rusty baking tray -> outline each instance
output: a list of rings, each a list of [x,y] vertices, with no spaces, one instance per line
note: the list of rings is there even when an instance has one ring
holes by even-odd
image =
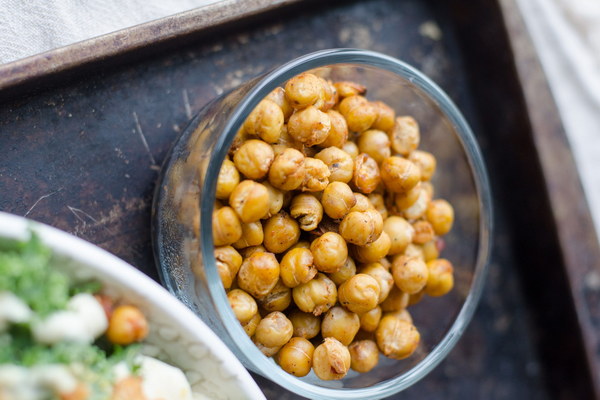
[[[581,399],[600,398],[600,251],[568,142],[540,66],[514,0],[442,1],[427,0],[303,1],[250,0],[242,2],[226,1],[9,64],[0,67],[0,210],[27,216],[65,230],[97,244],[133,264],[153,278],[157,277],[150,244],[150,203],[159,168],[170,145],[196,110],[223,91],[300,55],[323,48],[356,47],[379,51],[414,64],[440,85],[458,105],[475,131],[488,165],[496,209],[494,249],[488,282],[479,309],[465,334],[445,361],[423,380],[396,397],[406,399],[438,398],[453,399]],[[297,397],[255,374],[267,398],[290,399]]]

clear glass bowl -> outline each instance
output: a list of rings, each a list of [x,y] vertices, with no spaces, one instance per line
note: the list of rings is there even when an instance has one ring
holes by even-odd
[[[456,107],[442,90],[420,72],[397,59],[373,52],[353,49],[334,49],[321,51],[303,56],[250,81],[212,101],[199,112],[175,143],[165,164],[158,184],[153,211],[153,234],[155,254],[163,284],[207,323],[249,369],[298,394],[311,398],[373,399],[386,397],[403,390],[422,378],[444,358],[456,343],[472,317],[482,291],[489,252],[492,216],[490,191],[483,160],[470,128]],[[414,355],[402,362],[381,357],[378,366],[368,373],[359,374],[351,370],[344,379],[337,381],[321,381],[312,373],[303,378],[297,378],[285,372],[259,351],[245,333],[230,308],[215,265],[212,236],[212,215],[217,177],[223,160],[236,133],[251,110],[272,90],[297,74],[308,70],[332,80],[353,80],[367,86],[367,98],[384,101],[396,110],[397,115],[412,115],[419,122],[421,129],[421,149],[433,152],[439,164],[433,180],[437,197],[448,199],[455,209],[455,221],[452,231],[444,237],[446,244],[442,256],[451,260],[455,267],[455,288],[442,298],[429,298],[410,308],[413,319],[421,334],[421,343]]]

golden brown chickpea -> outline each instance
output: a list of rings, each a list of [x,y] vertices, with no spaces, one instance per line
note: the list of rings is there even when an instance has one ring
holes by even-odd
[[[406,192],[393,194],[394,204],[397,208],[399,212],[407,209],[413,205],[419,198],[423,189],[423,184],[417,184],[416,186]]]
[[[407,309],[403,309],[399,310],[386,313],[385,315],[391,315],[397,318],[408,322],[412,324],[413,322],[412,316],[410,314]]]
[[[144,315],[137,307],[129,305],[122,305],[115,308],[110,316],[106,333],[108,339],[111,343],[121,345],[127,345],[132,343],[141,341],[146,338],[149,329],[147,320]]]
[[[333,84],[337,91],[339,96],[343,98],[358,95],[362,95],[366,93],[366,87],[357,83],[349,81],[340,81]]]
[[[263,244],[268,251],[278,254],[283,252],[299,241],[300,234],[300,230],[298,222],[292,218],[291,218],[289,214],[281,210],[280,212],[267,220],[264,225],[264,239]]]
[[[276,355],[278,353],[282,346],[277,346],[269,347],[257,341],[255,335],[252,339],[252,340],[256,347],[267,357],[272,357]]]
[[[249,115],[244,123],[244,129],[246,133],[259,136],[263,140],[269,143],[276,143],[282,130],[284,122],[284,114],[281,107],[270,99],[264,98]]]
[[[293,245],[288,251],[297,248],[310,249],[310,242],[302,240]]]
[[[272,253],[264,252],[259,252],[253,254],[242,262],[238,275],[237,280],[239,288],[247,292],[256,298],[260,299],[268,294],[278,282],[279,278],[280,268],[276,258]]]
[[[371,310],[361,315],[360,314],[360,319],[361,329],[367,332],[375,332],[376,329],[382,316],[382,310],[379,305]]]
[[[389,139],[386,133],[382,131],[374,129],[369,129],[361,134],[358,139],[357,144],[360,153],[365,153],[374,159],[377,163],[381,163],[385,159],[391,156],[390,143]]]
[[[352,207],[351,212],[355,211],[360,212],[364,212],[368,210],[373,208],[373,206],[370,201],[368,197],[360,193],[354,193],[354,194],[356,200],[356,204]]]
[[[326,114],[330,117],[331,124],[329,133],[326,139],[319,146],[326,147],[330,147],[334,146],[340,149],[345,144],[348,138],[348,127],[346,121],[342,115],[338,112],[334,110],[328,110]]]
[[[424,257],[424,261],[427,262],[438,258],[439,256],[439,250],[435,239],[432,240],[428,242],[427,242],[422,245],[422,249]]]
[[[356,274],[356,267],[355,263],[351,257],[347,257],[346,261],[339,270],[333,273],[328,274],[328,277],[338,286]]]
[[[242,257],[232,246],[223,246],[221,247],[216,247],[214,251],[214,256],[216,260],[216,265],[222,282],[225,289],[229,289],[234,281],[242,262]]]
[[[258,300],[259,303],[263,309],[269,312],[276,311],[283,311],[288,308],[291,303],[291,289],[283,284],[284,283],[280,279],[272,290],[264,297]]]
[[[330,217],[334,219],[341,219],[349,213],[351,208],[355,206],[356,202],[356,198],[350,187],[346,183],[340,182],[332,182],[324,189],[321,200],[325,213]]]
[[[391,241],[389,237],[385,231],[380,234],[379,238],[374,241],[363,246],[352,246],[352,254],[356,260],[362,263],[374,263],[387,255],[389,251],[391,245]]]
[[[376,338],[378,347],[383,354],[389,358],[401,360],[408,357],[414,353],[420,341],[420,334],[412,323],[400,319],[393,315],[386,315],[381,320],[376,332]]]
[[[391,268],[391,263],[387,257],[384,257],[378,261],[385,269],[389,271]]]
[[[293,148],[300,151],[304,148],[304,145],[293,138],[289,133],[286,125],[284,125],[279,139],[276,144],[272,144],[272,149],[273,147],[276,156],[284,150],[289,147]]]
[[[234,164],[231,160],[225,159],[221,167],[217,181],[216,193],[215,194],[216,198],[225,200],[228,199],[231,193],[240,181],[240,177],[239,173]]]
[[[387,298],[380,304],[382,311],[387,312],[399,311],[407,307],[410,297],[410,295],[401,291],[398,287],[394,285],[391,290]]]
[[[240,249],[252,246],[256,246],[262,244],[264,236],[263,231],[262,225],[260,221],[248,223],[246,224],[242,224],[242,237],[232,245],[237,249]]]
[[[414,187],[419,183],[421,178],[419,168],[410,161],[404,158],[396,156],[392,156],[382,160],[380,172],[381,178],[387,190],[396,193],[405,193]]]
[[[309,281],[317,274],[317,270],[313,264],[313,256],[310,250],[303,248],[295,248],[288,251],[283,257],[280,264],[280,272],[281,278],[285,286],[292,288]]]
[[[314,196],[310,194],[299,194],[293,198],[290,207],[290,215],[298,221],[301,229],[305,231],[311,231],[317,228],[323,217],[323,207],[318,199]]]
[[[389,135],[392,149],[403,156],[407,156],[418,147],[420,140],[419,126],[415,119],[410,116],[402,116],[396,118],[394,127],[389,131]]]
[[[370,371],[377,365],[379,358],[379,351],[376,343],[371,340],[361,340],[353,343],[348,347],[351,357],[351,368],[360,373],[365,373]]]
[[[230,205],[244,223],[248,223],[257,221],[266,216],[269,211],[269,193],[266,187],[259,183],[250,180],[246,180],[239,183],[230,196]],[[228,207],[224,207],[220,211]]]
[[[236,317],[241,324],[244,325],[250,321],[258,312],[258,307],[256,302],[254,298],[250,295],[244,291],[240,289],[234,289],[227,293],[228,300],[231,307]]]
[[[373,209],[371,209],[364,212],[353,211],[346,215],[339,226],[339,231],[341,235],[346,241],[359,246],[363,246],[378,239],[383,229],[383,220],[380,214]]]
[[[253,336],[259,323],[262,318],[260,314],[261,313],[256,313],[247,323],[242,325],[243,328],[246,333],[249,337]]]
[[[240,148],[234,153],[233,160],[236,168],[247,178],[257,180],[266,176],[274,159],[274,155],[273,148],[268,144],[260,140],[248,140],[242,144]]]
[[[409,155],[408,159],[416,165],[420,169],[421,175],[421,179],[424,181],[429,181],[432,177],[435,171],[436,167],[436,160],[434,156],[430,153],[425,151],[418,150],[414,150]]]
[[[369,194],[368,198],[371,204],[382,216],[384,220],[388,218],[388,211],[385,204],[384,198],[381,194],[377,193],[373,193]]]
[[[337,93],[337,89],[335,87],[331,82],[319,77],[323,90],[322,90],[320,99],[318,100],[316,104],[320,110],[325,112],[335,106],[338,101],[339,97]]]
[[[215,246],[223,246],[232,244],[241,238],[242,234],[242,227],[239,219],[234,210],[230,207],[223,207],[213,212],[212,220],[213,240]]]
[[[454,219],[454,211],[452,206],[445,200],[441,199],[430,201],[426,211],[426,218],[431,224],[436,235],[443,235],[449,232],[452,227]]]
[[[410,243],[406,248],[403,255],[407,257],[412,258],[418,258],[424,261],[425,259],[424,255],[423,250],[420,246]],[[398,255],[395,257],[401,257],[402,255]]]
[[[255,253],[266,252],[268,251],[261,245],[257,245],[259,246],[253,246],[242,249],[239,251],[243,258],[244,259],[248,258]]]
[[[447,294],[454,286],[453,267],[449,261],[445,259],[437,259],[428,262],[427,266],[429,273],[427,283],[425,287],[425,293],[430,296],[437,297]]]
[[[377,282],[372,276],[359,273],[346,281],[339,287],[338,294],[340,304],[349,310],[358,314],[362,314],[369,311],[377,306],[379,298],[380,292],[379,284]]]
[[[283,370],[295,376],[300,377],[306,376],[310,372],[312,365],[312,359],[314,351],[314,347],[312,343],[305,338],[297,337],[293,337],[288,343],[283,346],[277,355],[277,362]]]
[[[361,96],[351,96],[343,99],[339,104],[339,112],[343,115],[347,122],[349,130],[359,133],[363,132],[370,128],[377,118],[377,109],[365,98]]]
[[[269,196],[269,210],[265,217],[268,218],[276,214],[280,211],[283,206],[284,198],[284,194],[279,190],[275,188],[269,183],[265,181],[261,183],[267,188]]]
[[[394,259],[392,266],[392,273],[395,282],[399,289],[406,293],[411,294],[417,293],[423,289],[428,281],[428,267],[421,258],[401,256]]]
[[[376,262],[371,262],[373,263],[366,264],[359,268],[358,273],[370,275],[372,277],[376,280],[378,284],[380,289],[380,293],[378,301],[378,304],[381,304],[388,296],[391,290],[394,285],[394,280],[392,274],[384,267],[380,263]]]
[[[309,73],[302,73],[288,80],[285,86],[285,93],[286,97],[292,106],[297,109],[301,109],[313,105],[321,98],[323,90],[323,86],[319,77]]]
[[[417,220],[412,225],[415,231],[415,234],[413,238],[413,242],[421,245],[431,241],[434,239],[434,231],[432,225],[427,221],[421,220]]]
[[[313,313],[316,317],[330,309],[337,302],[337,289],[335,284],[325,274],[318,273],[315,278],[303,284],[294,287],[292,293],[294,301],[300,310],[309,313]]]
[[[293,327],[291,321],[282,313],[278,311],[274,311],[265,316],[258,325],[254,336],[255,340],[267,347],[273,347],[282,346],[288,342],[292,338],[293,332]]]
[[[348,311],[340,306],[335,306],[326,313],[321,324],[321,333],[323,337],[333,337],[346,346],[348,346],[353,340],[360,327],[360,321],[359,317],[356,313]]]
[[[284,117],[284,121],[287,121],[293,112],[294,110],[290,104],[285,94],[285,90],[281,87],[277,87],[271,92],[266,97],[266,99],[270,100],[277,104],[281,108]]]
[[[395,111],[390,107],[386,104],[380,101],[377,101],[372,103],[375,107],[377,111],[377,118],[372,126],[373,129],[377,129],[385,132],[389,131],[394,127],[395,121]]]
[[[295,310],[288,317],[292,323],[294,328],[294,333],[292,334],[296,337],[301,337],[307,339],[311,339],[315,337],[320,333],[321,329],[321,318],[310,313],[307,313],[300,311]]]
[[[409,220],[415,220],[420,218],[424,216],[426,212],[431,199],[424,188],[421,188],[419,195],[417,199],[411,206],[406,209],[402,210],[402,216]]]
[[[429,198],[432,199],[434,195],[434,188],[431,182],[427,181],[421,183],[422,188],[426,193]]]
[[[287,126],[289,134],[296,140],[308,146],[311,146],[323,143],[326,140],[331,128],[331,121],[329,115],[321,111],[312,105],[302,110],[296,111],[290,118]]]
[[[348,141],[342,146],[342,150],[349,154],[354,160],[359,154],[358,146],[352,141]]]
[[[305,158],[303,154],[297,150],[288,148],[276,157],[273,162],[269,171],[268,178],[270,184],[279,189],[288,191],[296,189],[302,185],[306,173],[304,163]]]
[[[317,377],[323,380],[333,380],[342,379],[347,373],[351,364],[351,358],[347,347],[342,344],[337,340],[333,338],[325,338],[322,344],[318,345],[313,354],[313,363],[312,367]]]
[[[373,192],[377,187],[381,181],[380,169],[379,168],[376,161],[367,154],[361,153],[354,159],[354,167],[352,183],[361,192],[367,194]]]
[[[388,254],[392,255],[401,254],[412,241],[415,233],[413,226],[403,218],[398,216],[391,216],[384,221],[383,230],[388,234],[391,244]]]
[[[337,181],[347,183],[352,179],[354,167],[354,162],[351,156],[343,150],[337,147],[327,147],[315,155],[315,158],[324,162],[328,167],[330,172],[329,181],[332,182]]]
[[[348,256],[348,249],[343,237],[335,232],[327,232],[311,242],[310,250],[313,255],[313,261],[315,266],[320,272],[331,273],[338,271],[344,264]]]
[[[302,185],[302,191],[306,191],[315,192],[324,190],[329,183],[330,172],[328,166],[321,160],[309,157],[305,157],[305,169],[306,171],[305,178]]]

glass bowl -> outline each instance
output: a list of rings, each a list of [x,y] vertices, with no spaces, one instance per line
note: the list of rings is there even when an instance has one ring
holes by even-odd
[[[398,60],[375,52],[351,49],[332,49],[305,55],[248,82],[214,100],[205,106],[176,141],[164,165],[157,187],[153,211],[153,235],[155,254],[163,285],[206,322],[238,357],[247,368],[298,394],[311,398],[373,399],[387,397],[408,387],[423,377],[445,357],[456,343],[472,317],[483,288],[492,227],[490,190],[483,161],[474,137],[466,121],[444,92],[420,72]],[[411,115],[419,122],[421,130],[421,148],[434,154],[439,165],[432,181],[436,189],[436,197],[446,198],[455,207],[455,221],[452,231],[444,237],[446,244],[442,256],[452,261],[455,268],[455,285],[453,291],[441,298],[428,298],[410,308],[413,319],[421,334],[421,342],[415,354],[401,362],[381,356],[378,366],[368,373],[359,374],[351,370],[344,379],[336,381],[321,381],[312,372],[304,378],[297,378],[283,371],[271,359],[264,356],[245,333],[232,312],[218,274],[213,253],[212,218],[216,184],[221,164],[235,135],[252,109],[269,93],[295,75],[308,70],[325,78],[356,81],[368,87],[367,98],[387,102],[399,115]]]

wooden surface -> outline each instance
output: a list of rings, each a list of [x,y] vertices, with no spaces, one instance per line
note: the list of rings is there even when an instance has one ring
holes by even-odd
[[[535,66],[536,59],[523,43],[529,42],[511,1],[450,2],[446,5],[421,0],[374,0],[288,6],[255,23],[229,24],[172,48],[162,48],[142,58],[123,56],[117,62],[83,66],[58,80],[36,82],[40,89],[22,97],[32,86],[12,86],[10,99],[0,104],[0,147],[5,151],[0,161],[0,210],[30,217],[65,230],[106,248],[156,279],[150,243],[150,204],[160,165],[170,145],[195,111],[218,94],[297,56],[326,47],[359,47],[379,51],[414,64],[440,85],[459,106],[475,132],[488,164],[495,204],[494,248],[486,290],[474,319],[448,358],[423,380],[396,397],[406,399],[438,398],[453,399],[585,399],[594,397],[591,369],[600,357],[597,352],[586,358],[590,334],[588,325],[580,324],[582,306],[597,312],[597,287],[579,286],[577,271],[594,271],[599,259],[589,260],[594,251],[581,194],[559,120],[555,118],[554,104],[547,95],[534,96],[537,86],[522,86],[521,79],[544,84],[542,70],[527,68],[527,61]],[[570,189],[561,195],[553,173],[553,151],[559,151]],[[288,399],[297,398],[275,384],[255,376],[268,398]],[[435,22],[443,34],[437,41],[421,30],[425,22]],[[574,215],[581,231],[562,229],[568,215]],[[544,145],[540,132],[553,132],[557,145]],[[570,209],[564,201],[571,196],[577,200]],[[584,261],[580,270],[571,271],[576,261]],[[503,16],[508,16],[510,29],[507,36]],[[528,57],[515,62],[513,53]],[[579,239],[575,245],[569,241],[569,234]]]

